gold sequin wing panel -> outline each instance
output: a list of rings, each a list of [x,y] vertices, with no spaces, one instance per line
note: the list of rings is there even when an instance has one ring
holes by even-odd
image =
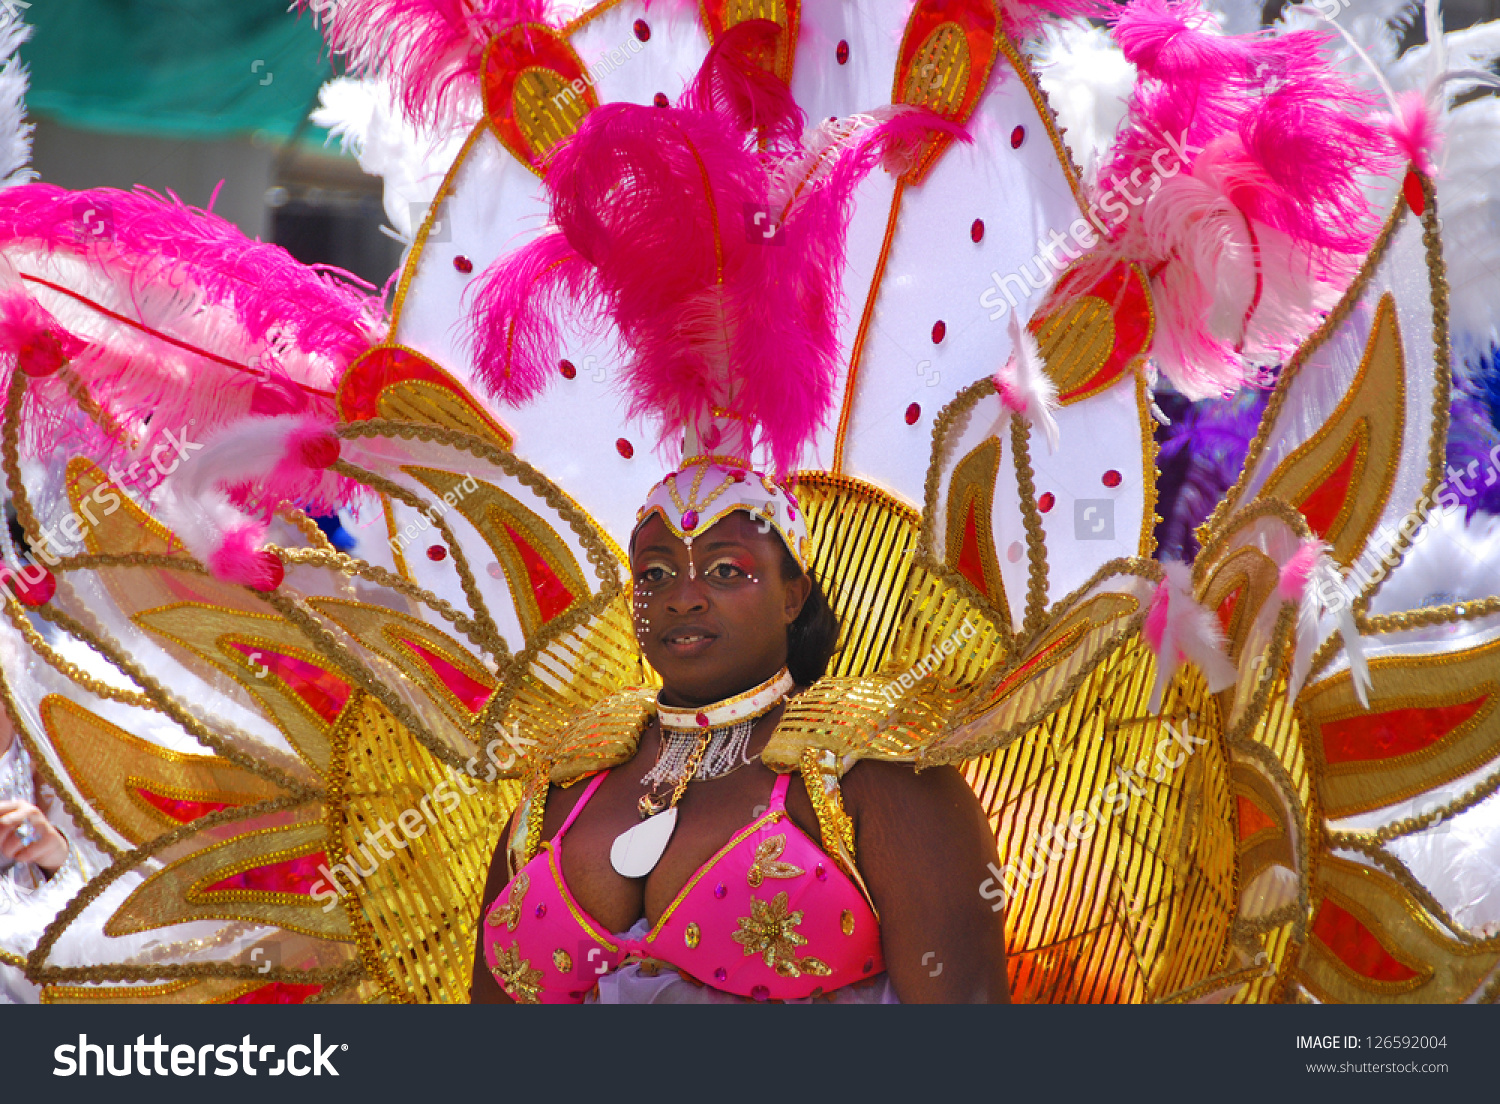
[[[1366,599],[1400,560],[1433,503],[1443,471],[1449,392],[1449,365],[1446,288],[1434,194],[1430,181],[1417,176],[1425,203],[1420,216],[1399,196],[1379,238],[1345,296],[1282,370],[1239,482],[1204,528],[1205,544],[1233,512],[1253,501],[1274,498],[1295,507],[1315,534],[1332,545],[1335,560],[1355,570],[1350,580],[1356,593]]]
[[[996,866],[979,891],[1004,916],[1012,995],[1016,1001],[1130,1003],[1162,999],[1221,973],[1231,960],[1236,878],[1229,762],[1220,735],[1217,704],[1195,669],[1185,666],[1167,688],[1160,716],[1145,709],[1155,676],[1155,657],[1134,631],[1093,663],[1065,700],[1049,710],[1040,722],[964,767],[967,778],[989,814],[999,848]]]
[[[923,746],[920,764],[954,763],[987,754],[1022,736],[1071,697],[1099,664],[1139,632],[1159,569],[1148,560],[1105,568],[1096,580],[1049,618],[1047,627],[1005,660],[991,669],[955,709],[941,735]]]
[[[126,853],[86,886],[47,929],[28,963],[28,976],[49,987],[52,1001],[112,999],[93,983],[188,983],[155,992],[157,999],[291,1003],[342,990],[363,977],[346,908],[324,879],[330,844],[322,801],[279,798],[243,809],[211,814]]]

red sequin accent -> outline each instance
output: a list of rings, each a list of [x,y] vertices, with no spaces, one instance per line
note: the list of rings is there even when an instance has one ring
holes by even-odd
[[[142,786],[136,786],[135,789],[140,798],[157,810],[178,823],[188,823],[200,817],[229,807],[230,803],[222,802],[197,801],[171,798],[154,792]]]
[[[300,658],[272,651],[260,646],[231,641],[227,644],[247,657],[257,672],[262,667],[284,683],[320,717],[329,724],[333,724],[348,701],[351,691],[347,683],[335,675]]]
[[[653,103],[656,108],[667,108],[670,102],[666,94],[662,92],[656,92],[653,97]]]
[[[1038,498],[1038,507],[1041,513],[1047,513],[1051,511],[1055,504],[1055,497],[1053,493],[1049,492],[1045,492]]]
[[[914,402],[909,405],[905,413],[905,420],[907,425],[914,425],[920,417],[921,411],[920,405]]]
[[[1426,198],[1423,192],[1420,179],[1414,171],[1408,169],[1403,181],[1403,195],[1408,205],[1419,218],[1425,211]]]
[[[282,982],[273,982],[256,988],[229,1002],[236,1005],[251,1005],[272,1004],[283,1005],[304,1003],[310,997],[322,991],[323,986],[319,984],[298,984]]]
[[[933,344],[939,344],[944,340],[946,333],[946,325],[944,321],[940,320],[934,323],[931,333],[931,337]]]
[[[969,502],[963,524],[962,536],[956,569],[985,596],[989,597],[988,585],[985,576],[980,546],[975,503]]]
[[[208,893],[242,890],[266,893],[283,893],[310,896],[312,887],[323,879],[318,868],[328,863],[324,851],[317,852],[265,865],[254,867],[229,876],[207,887],[204,891]]]
[[[706,714],[707,713],[699,712],[696,716],[695,720],[700,727],[708,727],[710,723],[710,720]]]
[[[1276,822],[1260,807],[1242,795],[1236,795],[1238,814],[1238,839],[1242,841],[1267,828],[1277,828]]]
[[[1105,472],[1102,477],[1102,482],[1105,487],[1112,488],[1119,487],[1122,481],[1122,476],[1120,472],[1111,468]]]
[[[839,65],[843,65],[848,62],[850,54],[850,50],[848,42],[844,40],[840,40],[837,45],[835,54],[836,60]]]
[[[1325,899],[1320,905],[1312,925],[1313,934],[1337,957],[1355,973],[1374,981],[1399,983],[1417,978],[1419,974],[1393,957],[1366,926],[1358,918],[1331,900]]]
[[[456,255],[453,260],[453,266],[459,273],[467,275],[473,272],[473,264],[471,260],[465,256],[461,255]]]
[[[439,562],[443,560],[447,557],[447,549],[440,545],[435,544],[428,547],[426,551],[427,558],[431,561],[435,562]]]
[[[619,438],[616,442],[616,448],[618,453],[625,459],[632,459],[634,451],[633,446],[626,438]]]
[[[644,19],[636,19],[633,25],[633,31],[637,39],[642,42],[648,41],[651,36],[651,30],[649,25]]]
[[[1017,125],[1012,131],[1010,137],[1010,144],[1013,149],[1019,149],[1024,142],[1026,135],[1026,131],[1024,125]]]
[[[543,620],[550,621],[569,608],[574,600],[574,596],[541,554],[519,533],[509,525],[504,525],[505,530],[515,545],[521,557]]]
[[[577,372],[576,366],[569,360],[564,359],[560,361],[559,368],[561,375],[566,379],[571,380],[576,378]]]
[[[492,695],[494,690],[476,681],[461,670],[417,641],[406,638],[400,638],[401,643],[432,670],[439,679],[471,713],[479,713]]]
[[[977,244],[982,241],[985,231],[984,223],[982,219],[975,219],[971,225],[970,235],[971,241]]]
[[[1470,701],[1448,706],[1404,708],[1374,713],[1360,713],[1344,720],[1326,722],[1321,726],[1325,761],[1330,765],[1384,760],[1422,751],[1439,742],[1475,716],[1488,701],[1489,694],[1481,694]]]
[[[1356,440],[1351,438],[1345,455],[1335,470],[1315,489],[1308,494],[1298,506],[1313,531],[1320,537],[1326,535],[1339,515],[1351,490],[1350,485],[1358,452]]]

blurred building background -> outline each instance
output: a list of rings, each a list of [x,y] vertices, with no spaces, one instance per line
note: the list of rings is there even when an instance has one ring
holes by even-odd
[[[380,181],[367,175],[308,121],[322,83],[334,74],[312,17],[288,12],[290,0],[34,0],[22,11],[34,34],[20,53],[30,71],[29,113],[35,124],[33,166],[44,181],[72,189],[142,185],[202,207],[215,195],[214,210],[253,237],[278,242],[303,261],[337,264],[380,286],[399,261],[401,246],[381,233]]]
[[[0,0],[23,9],[35,37],[21,50],[32,77],[28,107],[36,124],[33,164],[43,180],[69,188],[145,186],[175,193],[190,205],[205,206],[219,189],[213,208],[252,236],[278,242],[303,261],[337,264],[380,286],[399,261],[401,246],[381,232],[380,181],[361,172],[355,161],[324,144],[326,133],[307,122],[321,84],[334,73],[311,16],[288,13],[291,0],[32,0]],[[1500,0],[1446,0],[1445,24],[1450,30],[1500,16]],[[1266,0],[1264,17],[1274,19],[1285,0]],[[1426,38],[1418,21],[1407,36],[1415,43]]]

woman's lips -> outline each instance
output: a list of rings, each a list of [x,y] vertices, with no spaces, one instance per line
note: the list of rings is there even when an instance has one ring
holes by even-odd
[[[663,638],[663,645],[673,656],[686,658],[700,655],[712,646],[718,635],[699,629],[678,629],[667,632]]]

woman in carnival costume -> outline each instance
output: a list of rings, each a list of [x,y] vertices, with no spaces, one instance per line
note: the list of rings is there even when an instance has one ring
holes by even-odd
[[[1198,7],[1142,0],[1121,9],[951,0],[881,5],[787,4],[748,21],[736,5],[600,5],[564,22],[537,5],[449,0],[354,0],[322,14],[331,48],[381,83],[365,105],[364,153],[386,169],[397,228],[413,235],[388,318],[367,291],[157,196],[24,185],[2,192],[5,483],[32,562],[4,600],[24,652],[6,666],[5,707],[41,774],[109,862],[35,939],[25,969],[49,1001],[708,1000],[1494,1000],[1500,948],[1479,882],[1493,866],[1498,608],[1487,593],[1431,594],[1416,533],[1441,498],[1452,342],[1434,160],[1454,78],[1439,64],[1425,94],[1386,105],[1332,67],[1326,31],[1228,36]],[[1188,564],[1155,560],[1157,373],[1190,401],[1270,385],[1265,411]],[[1101,50],[1075,15],[1110,14],[1111,62],[1135,68],[1120,114],[1072,159],[1024,48],[1045,39]],[[437,187],[396,151],[411,141],[455,151]],[[310,519],[339,510],[361,540],[346,555]],[[108,204],[107,235],[78,235],[77,204]],[[178,450],[170,474],[140,462]]]

